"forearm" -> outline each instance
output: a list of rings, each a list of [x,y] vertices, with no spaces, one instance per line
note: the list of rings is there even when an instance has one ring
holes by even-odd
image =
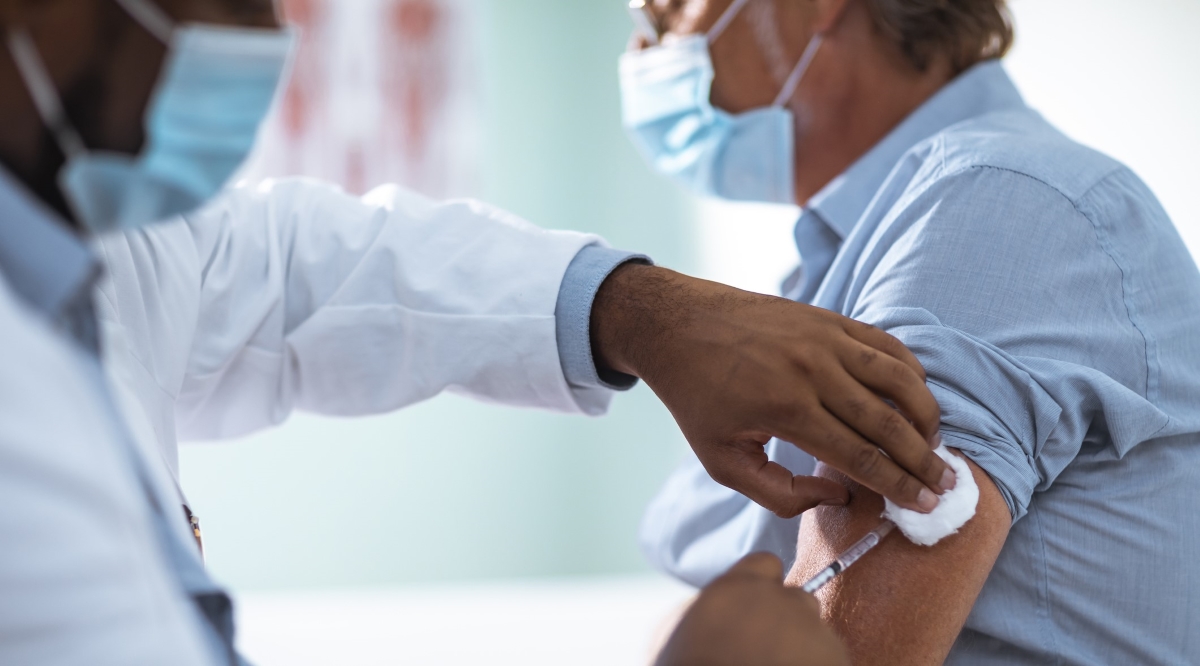
[[[825,618],[846,645],[855,664],[939,664],[944,661],[977,598],[1004,543],[1010,522],[1008,508],[992,481],[977,465],[969,463],[981,492],[976,514],[959,532],[931,547],[915,546],[897,531],[819,593]],[[846,507],[821,507],[807,514],[801,524],[796,563],[788,577],[789,584],[800,585],[882,520],[883,501],[879,495],[852,482],[825,466],[819,466],[816,474],[851,485],[851,501]]]

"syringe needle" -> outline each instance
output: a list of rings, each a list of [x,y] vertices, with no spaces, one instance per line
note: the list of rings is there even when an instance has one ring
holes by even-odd
[[[895,524],[889,520],[885,521],[846,550],[832,563],[805,583],[802,588],[806,593],[812,594],[821,589],[843,571],[872,549],[889,533],[895,528]]]

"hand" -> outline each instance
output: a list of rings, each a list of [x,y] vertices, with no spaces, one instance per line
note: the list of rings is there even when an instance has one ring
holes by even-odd
[[[683,617],[656,661],[655,666],[688,666],[698,664],[715,666],[751,664],[765,666],[783,665],[798,666],[808,665],[831,666],[850,663],[845,650],[830,628],[822,623],[819,605],[815,598],[797,589],[784,587],[782,583],[782,563],[772,555],[760,553],[747,556],[726,573],[705,588]]]
[[[845,504],[849,496],[844,486],[825,479],[792,475],[786,468],[768,460],[764,447],[772,437],[787,441],[902,506],[927,513],[937,505],[937,495],[954,486],[954,472],[932,452],[938,440],[939,407],[926,386],[924,369],[905,346],[885,332],[826,310],[692,278],[658,267],[630,263],[619,268],[602,284],[593,306],[591,335],[598,366],[641,377],[668,407],[699,459],[714,480],[738,491],[781,517],[791,517],[820,504]]]

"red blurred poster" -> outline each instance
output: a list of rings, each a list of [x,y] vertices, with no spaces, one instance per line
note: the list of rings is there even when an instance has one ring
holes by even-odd
[[[474,190],[479,106],[471,45],[471,0],[282,0],[285,18],[301,32],[291,77],[244,176],[251,178],[291,175],[314,176],[341,184],[349,191],[359,194],[382,183],[397,183],[436,198],[469,194]]]

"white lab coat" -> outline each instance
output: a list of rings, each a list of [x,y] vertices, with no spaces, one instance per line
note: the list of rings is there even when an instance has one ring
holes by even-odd
[[[231,190],[203,210],[180,221],[106,238],[99,244],[107,271],[97,304],[108,371],[129,424],[139,438],[156,441],[167,466],[177,479],[177,440],[233,437],[282,422],[294,408],[336,415],[380,414],[451,390],[502,403],[568,411],[603,412],[612,396],[608,391],[573,391],[564,378],[556,344],[555,305],[565,270],[579,250],[600,240],[586,234],[542,230],[502,211],[471,201],[435,202],[393,186],[382,187],[360,199],[317,181],[296,179]]]
[[[96,300],[107,372],[120,406],[111,405],[97,364],[12,293],[0,274],[0,505],[0,645],[0,664],[205,665],[215,662],[200,619],[164,549],[151,507],[169,520],[181,500],[174,471],[176,439],[232,436],[280,422],[295,408],[334,414],[361,414],[395,409],[450,389],[505,403],[593,413],[603,410],[611,396],[603,389],[573,390],[564,378],[557,349],[555,307],[561,281],[576,252],[597,239],[579,233],[543,231],[500,211],[472,202],[435,203],[395,188],[382,188],[359,200],[316,182],[286,181],[230,191],[204,211],[161,226],[102,239],[98,244],[106,272]],[[26,224],[49,214],[18,188],[0,181],[5,223]],[[180,509],[167,537],[193,558],[190,535]]]

